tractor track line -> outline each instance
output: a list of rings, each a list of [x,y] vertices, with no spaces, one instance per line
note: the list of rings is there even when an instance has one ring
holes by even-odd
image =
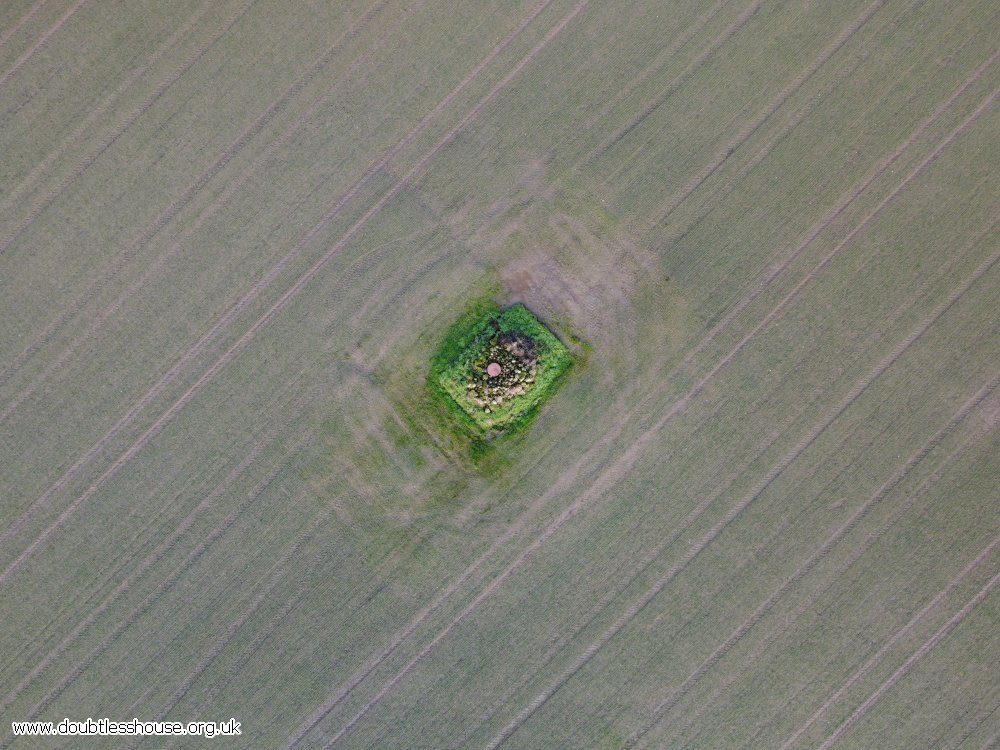
[[[226,534],[255,501],[269,488],[307,442],[310,435],[306,435],[295,444],[261,481],[257,483],[242,502],[207,536],[189,553],[176,569],[151,592],[124,618],[116,623],[112,629],[88,655],[74,666],[70,673],[61,680],[30,712],[32,716],[36,716],[46,709],[88,668],[113,645],[120,635],[154,607],[181,579],[187,570],[201,559],[211,546]],[[74,631],[74,640],[80,635]]]
[[[207,3],[165,41],[153,53],[142,65],[137,68],[93,109],[76,127],[69,135],[65,136],[52,152],[40,162],[9,192],[0,201],[0,215],[6,215],[18,197],[35,183],[42,172],[49,168],[56,159],[65,152],[68,145],[80,137],[96,119],[105,115],[113,102],[121,95],[138,79],[148,71],[170,49],[186,36],[202,19],[211,7],[213,3]],[[3,381],[3,374],[0,374],[0,385]]]
[[[616,144],[622,141],[670,98],[690,76],[720,48],[750,22],[764,4],[764,0],[755,0],[735,21],[720,34],[693,60],[676,76],[666,86],[652,101],[643,106],[642,110],[625,125],[603,141],[581,161],[587,164],[603,156]],[[601,184],[603,186],[621,170],[621,166],[608,175]],[[620,163],[624,164],[629,159],[622,159]]]
[[[197,63],[221,37],[231,29],[249,10],[259,0],[244,0],[237,13],[227,18],[211,39],[196,50],[173,74],[160,84],[124,122],[114,133],[93,150],[40,201],[36,203],[29,213],[0,244],[0,257],[10,247],[65,190],[91,166],[144,114],[162,97],[164,93]]]
[[[388,1],[382,0],[376,3],[311,66],[305,75],[291,85],[182,195],[167,208],[113,264],[103,277],[97,281],[45,331],[41,339],[24,351],[0,377],[0,385],[53,338],[91,301],[112,282],[127,264],[194,199],[197,194],[233,160],[319,73],[341,48],[342,44],[355,36]],[[107,320],[111,317],[177,253],[185,242],[235,194],[250,178],[302,125],[345,77],[339,75],[332,87],[325,92],[273,142],[234,180],[229,182],[212,203],[200,212],[196,220],[177,237],[166,252],[162,253],[148,266],[140,277],[126,288],[109,306],[16,396],[0,412],[1,423],[54,372],[60,371],[68,358],[82,345],[90,340]]]
[[[17,33],[28,21],[36,15],[39,11],[49,0],[38,0],[17,22],[0,37],[0,49],[2,49],[13,35]]]
[[[543,0],[530,16],[503,40],[377,164],[361,177],[327,214],[305,234],[295,246],[213,325],[107,433],[82,456],[10,527],[0,534],[0,544],[15,533],[62,488],[128,424],[173,381],[184,367],[197,356],[250,304],[257,299],[300,254],[307,244],[318,235],[385,165],[418,136],[430,121],[453,101],[475,77],[509,46],[516,38],[553,0]],[[385,204],[399,193],[418,172],[474,118],[529,61],[527,56],[483,99],[414,167],[410,170],[370,209],[344,233],[334,246],[289,288],[166,412],[82,495],[9,567],[0,576],[0,586],[15,568],[88,497],[107,481],[159,431],[216,372],[226,365],[254,334],[271,320],[303,286],[308,283]],[[529,56],[541,50],[537,47]]]
[[[304,586],[299,586],[296,594],[286,600],[280,611],[276,614],[253,640],[248,650],[251,655],[257,652],[266,640],[277,627],[301,602],[306,592]],[[218,681],[218,686],[208,692],[208,697],[200,701],[195,711],[195,715],[199,714],[215,697],[229,686],[231,680],[235,679],[239,671],[245,664],[245,655],[241,655],[236,661],[238,668],[230,668],[222,679]],[[187,691],[171,706],[164,709],[159,715],[164,718],[183,698]],[[173,747],[177,740],[171,738],[164,747]]]
[[[762,495],[779,476],[812,445],[827,428],[837,419],[917,340],[983,275],[1000,259],[999,249],[948,296],[946,300],[899,344],[864,378],[858,383],[823,421],[812,428],[798,445],[773,467],[763,479],[706,534],[688,550],[684,557],[665,574],[626,610],[624,614],[581,654],[575,662],[548,688],[540,694],[509,724],[494,739],[488,747],[492,750],[504,744],[523,723],[549,700],[563,685],[583,668],[604,646],[637,617],[646,606],[717,537],[738,518],[749,505]]]
[[[814,714],[808,719],[782,744],[781,749],[786,750],[798,743],[803,736],[823,715],[876,666],[880,663],[893,647],[923,619],[930,611],[934,609],[959,586],[962,581],[994,550],[1000,545],[1000,537],[997,537],[940,592],[920,610],[847,680],[834,694],[830,696]]]
[[[194,715],[202,715],[216,698],[229,687],[246,665],[247,660],[257,653],[265,641],[270,637],[280,624],[300,603],[306,592],[304,586],[300,586],[297,594],[289,598],[279,611],[253,639],[245,651],[236,658],[234,663],[207,693],[198,703],[194,710]],[[173,745],[172,741],[167,744],[168,748]]]
[[[671,42],[670,46],[657,53],[655,59],[643,70],[618,91],[592,115],[585,120],[580,129],[584,131],[588,131],[597,125],[612,109],[634,93],[637,88],[642,85],[655,70],[666,63],[682,48],[686,45],[710,22],[716,17],[729,0],[720,0],[715,5],[694,20],[692,24],[688,27]]]
[[[832,210],[816,223],[791,253],[779,263],[768,270],[764,278],[757,282],[751,292],[743,297],[708,333],[687,355],[680,367],[686,366],[721,330],[727,326],[748,306],[783,272],[839,217],[880,177],[888,171],[901,157],[954,103],[964,93],[1000,58],[1000,48],[965,80],[928,118],[923,121],[891,155],[886,158]]]
[[[964,732],[959,738],[948,745],[948,750],[957,750],[965,745],[973,735],[986,725],[986,723],[995,717],[1000,711],[1000,704],[998,704],[987,714]],[[983,746],[983,750],[995,748],[997,743],[1000,739],[1000,735],[996,735]]]
[[[684,202],[709,179],[713,176],[735,151],[743,145],[795,94],[836,54],[840,51],[861,28],[886,4],[889,0],[874,0],[849,26],[844,29],[830,45],[825,48],[806,70],[799,72],[791,82],[782,89],[774,99],[724,147],[720,153],[673,198],[669,204],[656,215],[651,223],[655,226],[661,224]]]
[[[190,529],[201,514],[210,507],[228,490],[230,485],[248,469],[264,449],[280,436],[297,419],[319,391],[318,387],[309,391],[289,407],[287,417],[258,441],[240,463],[230,471],[223,481],[183,518],[175,530],[135,567],[131,569],[123,581],[116,587],[57,646],[50,650],[26,676],[4,698],[0,708],[0,712],[6,711],[22,692],[48,668],[50,664],[71,648],[88,628],[130,590],[133,585],[151,568],[176,548],[181,537]],[[269,485],[284,466],[280,461],[276,470],[268,476],[263,486]],[[225,519],[220,526],[228,527],[234,518]],[[215,529],[216,539],[223,533]],[[302,446],[297,444],[295,450]]]
[[[812,556],[783,581],[780,585],[733,633],[654,709],[651,716],[625,743],[625,748],[634,747],[690,690],[699,681],[772,610],[789,589],[812,571],[847,535],[851,533],[876,505],[880,502],[908,476],[912,469],[924,461],[928,455],[964,421],[1000,384],[1000,375],[996,375],[992,380],[977,391],[934,435],[881,485],[822,545]]]
[[[982,433],[972,433],[966,438],[941,463],[938,467],[919,484],[879,528],[865,536],[860,547],[853,551],[848,560],[840,565],[837,572],[838,576],[842,575],[857,563],[885,533],[891,529],[903,516],[934,484],[951,465]],[[749,664],[757,660],[784,633],[791,629],[806,611],[811,607],[837,583],[837,579],[832,579],[821,588],[802,601],[782,622],[782,627],[778,632],[770,633],[748,654],[746,662],[741,663],[738,671],[728,672],[722,685],[713,691],[711,698],[699,703],[699,708],[691,718],[686,717],[685,727],[700,718],[709,705],[709,701],[717,698],[746,672]],[[756,736],[746,746],[752,748],[753,742],[760,733],[759,728]],[[782,710],[787,710],[790,699],[783,704]]]
[[[1000,705],[997,705],[981,722],[956,744],[952,746],[951,750],[955,750],[961,747],[967,741],[970,736],[989,720],[1000,713]],[[996,750],[1000,745],[1000,732],[996,732],[982,747],[982,750]]]
[[[0,88],[7,84],[11,77],[15,75],[25,63],[39,51],[47,45],[50,38],[60,30],[67,21],[81,9],[89,0],[78,0],[43,36],[16,61],[13,66],[0,76]]]
[[[237,633],[256,613],[269,595],[288,572],[288,565],[315,533],[331,516],[334,510],[332,504],[326,503],[308,522],[269,570],[266,583],[260,589],[252,601],[235,620],[231,622],[222,636],[186,677],[162,709],[156,715],[155,721],[159,721],[183,699],[193,685],[230,643]],[[304,495],[306,491],[301,491],[293,503]]]
[[[393,678],[390,685],[379,692],[375,702],[393,686],[441,640],[449,633],[517,567],[536,549],[586,504],[590,496],[605,491],[600,485],[613,485],[616,480],[609,476],[628,472],[638,459],[644,446],[679,412],[698,395],[715,375],[732,361],[763,328],[771,323],[834,256],[851,239],[956,137],[982,112],[993,97],[990,97],[976,112],[954,131],[874,211],[812,271],[725,357],[684,396],[673,405],[660,420],[640,436],[618,461],[594,482],[590,490],[575,501],[523,552],[476,597],[473,602],[461,611],[444,630]],[[515,525],[488,550],[437,596],[378,657],[371,662],[329,701],[319,713],[310,720],[314,726],[383,661],[434,611],[489,557],[519,530],[521,525]],[[551,493],[547,493],[536,504],[542,504]],[[306,732],[302,732],[291,744],[296,744]],[[363,709],[364,714],[372,707],[373,703]],[[351,721],[361,720],[360,714]]]
[[[782,127],[744,163],[736,167],[733,177],[728,180],[714,193],[704,199],[706,204],[715,203],[730,195],[737,186],[738,181],[744,178],[765,160],[801,123],[807,117],[816,111],[812,108],[814,102],[827,97],[851,75],[858,66],[854,66],[834,80],[820,87],[815,95],[801,108],[790,113],[790,120]],[[669,236],[672,241],[681,241],[699,224],[703,221],[712,209],[708,209],[695,218],[689,220],[683,227],[671,232]],[[973,82],[979,78],[983,71],[976,70]],[[918,0],[918,4],[923,4],[925,0]],[[968,86],[963,86],[963,91]],[[980,66],[985,70],[985,66]]]
[[[920,660],[954,630],[967,617],[969,613],[985,600],[1000,582],[1000,572],[998,572],[962,608],[915,652],[884,682],[874,691],[864,703],[860,706],[819,746],[819,750],[827,750],[861,719],[882,696],[896,685],[912,668]],[[976,564],[989,552],[993,551],[1000,543],[1000,537],[997,537],[978,559],[977,558],[963,574]],[[939,597],[953,589],[953,583],[957,586],[961,579],[949,584]],[[905,633],[913,623],[912,620],[905,628],[897,633],[893,640]],[[851,687],[854,682],[850,682],[844,687]]]
[[[658,543],[650,554],[646,555],[625,583],[602,597],[597,607],[591,609],[587,621],[581,624],[568,638],[572,639],[595,619],[607,603],[617,596],[640,575],[645,574],[649,568],[672,543],[709,507],[731,488],[732,479],[715,489],[711,495],[688,513],[677,525],[673,532]],[[926,293],[927,288],[946,274],[961,256],[956,255],[938,269],[934,280],[926,282],[913,300],[899,306],[886,319],[890,326],[918,300]],[[792,423],[801,417],[801,411],[791,418],[779,434],[772,435],[763,446],[758,445],[755,453],[736,474],[740,475],[756,462],[773,444],[786,435]],[[858,349],[860,353],[852,359],[851,366],[881,337],[873,333]],[[992,229],[999,220],[995,220],[967,246],[974,248]],[[495,714],[509,698],[499,702],[490,715],[480,722],[479,727]],[[561,645],[548,651],[545,658],[546,663],[561,649]],[[846,368],[845,365],[823,392],[829,391]],[[524,685],[541,670],[538,666],[523,681]],[[720,404],[705,421],[712,419]],[[662,459],[669,460],[669,454]],[[467,736],[473,736],[475,730]]]

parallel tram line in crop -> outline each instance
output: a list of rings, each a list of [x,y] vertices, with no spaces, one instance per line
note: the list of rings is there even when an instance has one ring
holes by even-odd
[[[449,634],[517,568],[540,546],[589,502],[590,498],[606,490],[605,484],[629,469],[637,460],[644,446],[654,438],[670,420],[700,394],[717,373],[723,369],[766,327],[781,315],[788,305],[800,292],[839,252],[852,239],[983,112],[995,97],[995,92],[940,143],[866,218],[793,288],[791,292],[686,394],[680,399],[650,428],[639,437],[626,453],[593,482],[591,488],[569,506],[464,608],[412,659],[376,695],[348,724],[336,738],[340,737],[369,711],[442,640]],[[461,587],[470,576],[518,533],[526,522],[526,518],[512,526],[485,552],[436,595],[430,604],[421,611],[379,655],[372,660],[344,686],[338,689],[319,712],[308,720],[309,729],[299,731],[290,744],[295,745],[302,737],[351,692],[379,665],[394,652],[411,633]],[[965,88],[964,84],[938,111],[943,112]],[[535,502],[533,508],[543,506],[552,493],[548,492]],[[892,162],[914,139],[914,135],[891,158]],[[817,230],[796,252],[800,251],[820,234]],[[980,68],[966,83],[970,85],[985,68]],[[862,191],[862,187],[849,201]]]
[[[869,20],[885,5],[888,0],[876,0],[872,4],[866,7],[859,16],[846,27],[829,46],[825,48],[806,70],[802,71],[773,98],[721,151],[706,167],[687,183],[651,221],[652,226],[659,225],[709,179],[713,176],[734,152],[743,145],[796,93],[835,55],[840,51]],[[918,0],[917,5],[925,0]]]
[[[887,157],[857,185],[831,210],[815,223],[791,253],[767,270],[766,274],[755,283],[750,292],[738,301],[710,330],[686,356],[681,366],[687,366],[719,332],[729,325],[744,310],[814,242],[877,180],[887,172],[903,155],[938,119],[952,107],[959,97],[981,78],[984,73],[1000,59],[1000,48],[983,63],[927,118]]]
[[[0,36],[0,50],[4,47],[11,37],[13,36],[27,23],[47,4],[48,0],[37,0],[29,9],[26,13],[21,16],[16,23]]]
[[[790,120],[775,133],[744,163],[736,167],[732,176],[728,179],[711,195],[704,199],[707,205],[714,204],[731,195],[743,180],[771,154],[813,111],[814,102],[810,102],[791,114]],[[927,127],[949,108],[953,102],[973,84],[981,78],[983,74],[996,60],[1000,52],[998,51],[979,67],[949,98],[949,103],[942,104],[930,117],[902,143],[893,157],[888,157],[894,162],[912,142],[926,131]],[[705,220],[712,211],[709,207],[677,229],[670,232],[671,239],[675,241],[683,240],[691,231]],[[840,81],[835,80],[824,85],[815,96],[816,100],[826,96],[839,85]],[[870,174],[868,184],[885,172],[888,168],[884,159],[874,173]],[[813,226],[813,230],[829,224],[828,219],[836,218],[829,213],[824,221]],[[665,223],[671,214],[664,214],[661,221]],[[849,205],[849,200],[844,206]]]
[[[92,300],[118,276],[127,264],[195,198],[197,194],[237,156],[339,52],[343,45],[371,21],[387,0],[379,0],[370,7],[319,59],[276,100],[264,112],[226,151],[119,256],[102,278],[97,281],[48,328],[40,339],[24,351],[0,378],[0,384],[54,337]],[[335,83],[283,132],[257,159],[226,185],[220,193],[171,244],[168,249],[149,264],[138,279],[133,282],[106,308],[90,322],[86,330],[74,339],[16,396],[0,412],[0,422],[9,417],[51,374],[62,371],[67,360],[83,345],[91,340],[106,322],[143,288],[202,226],[243,187],[256,171],[270,159],[308,120],[344,79],[359,65],[359,60],[336,79]],[[385,31],[380,39],[386,38],[391,32]]]
[[[758,498],[808,449],[831,424],[850,408],[866,389],[880,377],[946,312],[1000,259],[1000,249],[994,253],[951,293],[945,301],[940,305],[879,363],[867,376],[857,383],[840,403],[819,423],[780,461],[706,534],[686,552],[681,561],[674,565],[652,586],[627,609],[623,615],[596,640],[547,688],[541,693],[509,724],[496,736],[489,746],[490,750],[499,747],[564,685],[576,674],[609,642],[638,616],[643,609],[682,571],[695,559]]]
[[[47,30],[37,42],[33,45],[6,71],[0,75],[0,88],[7,84],[12,77],[39,51],[47,45],[52,36],[56,34],[89,0],[79,0],[48,30]],[[37,7],[28,13],[32,16]],[[18,27],[27,19],[23,18]]]
[[[320,388],[316,387],[306,391],[286,409],[284,418],[258,440],[251,450],[201,502],[186,515],[172,532],[148,555],[136,567],[131,567],[122,581],[56,646],[48,651],[43,657],[0,703],[0,712],[6,711],[31,683],[39,678],[51,664],[73,646],[95,621],[131,590],[132,586],[149,570],[177,547],[181,539],[204,512],[211,508],[255,462],[263,451],[287,432],[320,393]],[[298,442],[292,451],[267,474],[265,478],[241,505],[208,534],[207,539],[216,540],[222,537],[253,499],[257,498],[274,480],[305,442]],[[182,571],[201,556],[187,558],[184,565],[172,572],[172,578],[179,580]],[[141,606],[126,618],[126,622],[136,622],[142,610]],[[87,661],[91,662],[97,657],[92,655]],[[125,572],[123,567],[115,575]]]
[[[953,750],[964,746],[971,736],[990,720],[1000,716],[1000,703],[992,709],[988,716],[984,717],[981,721],[967,731],[964,736],[950,746],[949,750]],[[997,732],[981,746],[983,750],[996,750],[1000,745],[1000,732]]]
[[[782,750],[787,750],[799,743],[803,736],[831,707],[842,699],[846,693],[883,660],[899,641],[916,627],[926,616],[940,605],[962,582],[975,569],[1000,545],[1000,537],[997,537],[958,574],[929,602],[922,608],[902,627],[879,648],[877,652],[846,680],[844,684],[833,693],[812,716],[797,729],[781,746]],[[838,731],[842,734],[854,721],[848,719]],[[958,620],[954,617],[948,622],[957,624]],[[862,714],[856,711],[857,716],[856,721]],[[956,616],[963,614],[964,608]],[[909,658],[906,663],[911,663]]]
[[[334,506],[326,502],[317,513],[309,520],[301,531],[285,549],[280,557],[271,568],[263,586],[259,587],[257,594],[249,604],[227,628],[225,632],[185,678],[166,704],[156,715],[155,720],[160,721],[181,701],[201,675],[205,672],[247,622],[253,617],[271,593],[287,574],[289,565],[302,548],[316,532],[322,524],[329,520],[334,511]],[[301,586],[298,591],[291,596],[292,601],[302,595]]]
[[[266,626],[262,627],[242,654],[238,655],[230,669],[219,679],[214,687],[208,690],[206,695],[198,704],[194,711],[195,715],[205,713],[219,695],[226,690],[246,664],[260,649],[264,643],[284,620],[298,605],[306,592],[304,587],[299,587],[293,595],[289,597],[281,608],[269,621]],[[175,743],[170,742],[168,747]]]
[[[85,172],[143,115],[215,45],[259,0],[243,0],[236,12],[228,16],[214,31],[210,39],[195,50],[178,68],[159,84],[155,90],[144,99],[142,103],[123,120],[113,133],[101,142],[96,148],[89,151],[77,165],[38,201],[30,208],[28,215],[19,222],[0,243],[0,255],[4,254],[9,248],[65,191],[69,186]]]
[[[790,631],[803,615],[813,607],[819,599],[830,591],[842,576],[854,566],[923,496],[939,482],[945,471],[981,437],[981,433],[971,429],[969,433],[951,453],[941,461],[940,465],[923,480],[893,511],[890,517],[875,530],[867,534],[846,562],[840,564],[827,583],[801,601],[789,615],[783,617],[781,627],[760,637],[759,642],[737,669],[727,671],[722,684],[714,689],[710,697],[699,703],[699,707],[692,713],[683,717],[684,725],[689,725],[701,718],[719,696],[741,678],[752,664],[756,664],[766,650],[783,634]],[[778,713],[787,711],[794,696],[783,704]],[[675,708],[682,697],[670,701]],[[759,737],[750,739],[750,747]]]
[[[657,53],[655,58],[641,73],[630,80],[582,123],[581,131],[589,131],[615,107],[629,96],[652,75],[655,71],[664,61],[668,61],[681,49],[686,45],[709,23],[716,17],[729,0],[720,0],[700,16],[689,26],[676,36],[667,47]]]
[[[674,708],[703,677],[767,615],[792,587],[806,576],[865,519],[869,512],[887,496],[950,435],[1000,386],[1000,374],[979,389],[954,415],[951,419],[882,484],[811,556],[780,584],[778,588],[742,623],[703,662],[654,709],[651,715],[626,743],[627,748],[634,746]],[[861,546],[867,550],[878,536],[873,535]],[[951,456],[944,463],[950,463]],[[884,527],[878,534],[884,533]]]
[[[267,490],[306,444],[310,436],[308,432],[286,452],[283,457],[254,487],[214,530],[198,543],[177,567],[125,617],[117,622],[111,630],[87,656],[75,663],[69,673],[30,710],[29,715],[34,718],[44,711],[103,654],[108,651],[125,631],[136,623],[158,603],[182,578],[191,567],[204,557],[205,553],[236,524],[242,516]],[[175,534],[144,561],[137,575],[127,579],[102,603],[101,608],[82,623],[47,657],[51,656],[49,663],[65,652],[96,619],[99,615],[106,611],[154,564],[178,544],[179,535]],[[9,704],[26,687],[25,682],[4,703]],[[229,479],[245,470],[243,464],[250,465],[252,456],[231,474]],[[46,665],[39,665],[31,674],[41,676]]]
[[[643,105],[640,113],[634,117],[624,126],[607,138],[585,157],[584,162],[590,162],[610,151],[613,146],[621,142],[669,99],[694,72],[713,56],[718,50],[748,24],[764,5],[764,0],[754,0],[735,21],[710,42],[680,73],[671,80],[665,88],[650,101]],[[623,167],[610,171],[601,184],[607,184]],[[620,163],[624,164],[631,159],[622,159]]]
[[[170,35],[141,65],[137,67],[109,94],[80,121],[70,134],[65,136],[52,152],[30,170],[28,174],[0,200],[0,215],[6,215],[21,194],[32,187],[42,173],[50,167],[95,121],[106,115],[110,107],[134,83],[157,63],[163,55],[200,24],[208,11],[213,7],[214,3],[207,3],[196,13],[192,14],[188,21]],[[0,385],[4,382],[7,371],[5,369],[0,375]]]
[[[963,622],[965,618],[990,595],[1000,582],[1000,572],[998,572],[946,623],[926,641],[885,681],[819,746],[820,750],[827,750],[868,713],[867,712],[890,690],[927,654]],[[982,554],[970,564],[970,569],[977,566],[986,555],[1000,546],[999,535]],[[896,636],[903,634],[914,624],[911,620]],[[961,579],[953,582],[956,587]]]
[[[10,527],[0,535],[0,544],[15,533],[59,492],[180,374],[184,367],[217,338],[244,309],[260,296],[302,251],[340,212],[384,166],[404,148],[482,72],[553,0],[544,0],[521,24],[503,40],[374,167],[356,181],[349,192],[315,225],[305,234],[293,248],[238,301],[134,404],[102,438],[89,449]],[[205,372],[142,435],[135,443],[81,495],[0,575],[0,586],[45,539],[73,513],[77,507],[104,485],[127,462],[220,370],[327,264],[360,229],[429,164],[433,157],[478,115],[500,92],[556,35],[551,33],[525,57],[422,159],[401,178],[396,184],[341,236],[339,240],[317,261]],[[589,0],[585,0],[556,29],[556,33],[578,14]]]

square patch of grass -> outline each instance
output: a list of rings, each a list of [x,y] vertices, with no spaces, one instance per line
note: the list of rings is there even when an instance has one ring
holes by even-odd
[[[491,303],[467,314],[450,329],[432,363],[430,378],[432,386],[462,422],[480,435],[516,430],[526,426],[543,402],[551,396],[574,359],[566,346],[523,305],[517,304],[504,309]]]

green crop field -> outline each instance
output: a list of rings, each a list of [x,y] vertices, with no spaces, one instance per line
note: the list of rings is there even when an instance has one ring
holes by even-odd
[[[989,0],[675,0],[571,0],[282,2],[274,0],[5,0],[0,18],[0,747],[494,748],[989,748],[1000,744],[1000,8]],[[483,299],[497,309],[531,310],[574,359],[524,428],[469,440],[429,386],[463,311]],[[240,722],[238,737],[22,736],[25,721]]]

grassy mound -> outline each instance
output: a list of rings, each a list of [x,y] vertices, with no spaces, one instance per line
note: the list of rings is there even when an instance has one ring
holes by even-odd
[[[432,363],[430,378],[432,387],[444,400],[461,421],[479,436],[517,430],[526,426],[541,405],[554,391],[561,377],[573,362],[572,356],[563,343],[526,308],[519,304],[503,310],[491,303],[476,308],[464,316],[450,329]],[[499,374],[490,374],[488,369],[491,364],[499,366]]]

